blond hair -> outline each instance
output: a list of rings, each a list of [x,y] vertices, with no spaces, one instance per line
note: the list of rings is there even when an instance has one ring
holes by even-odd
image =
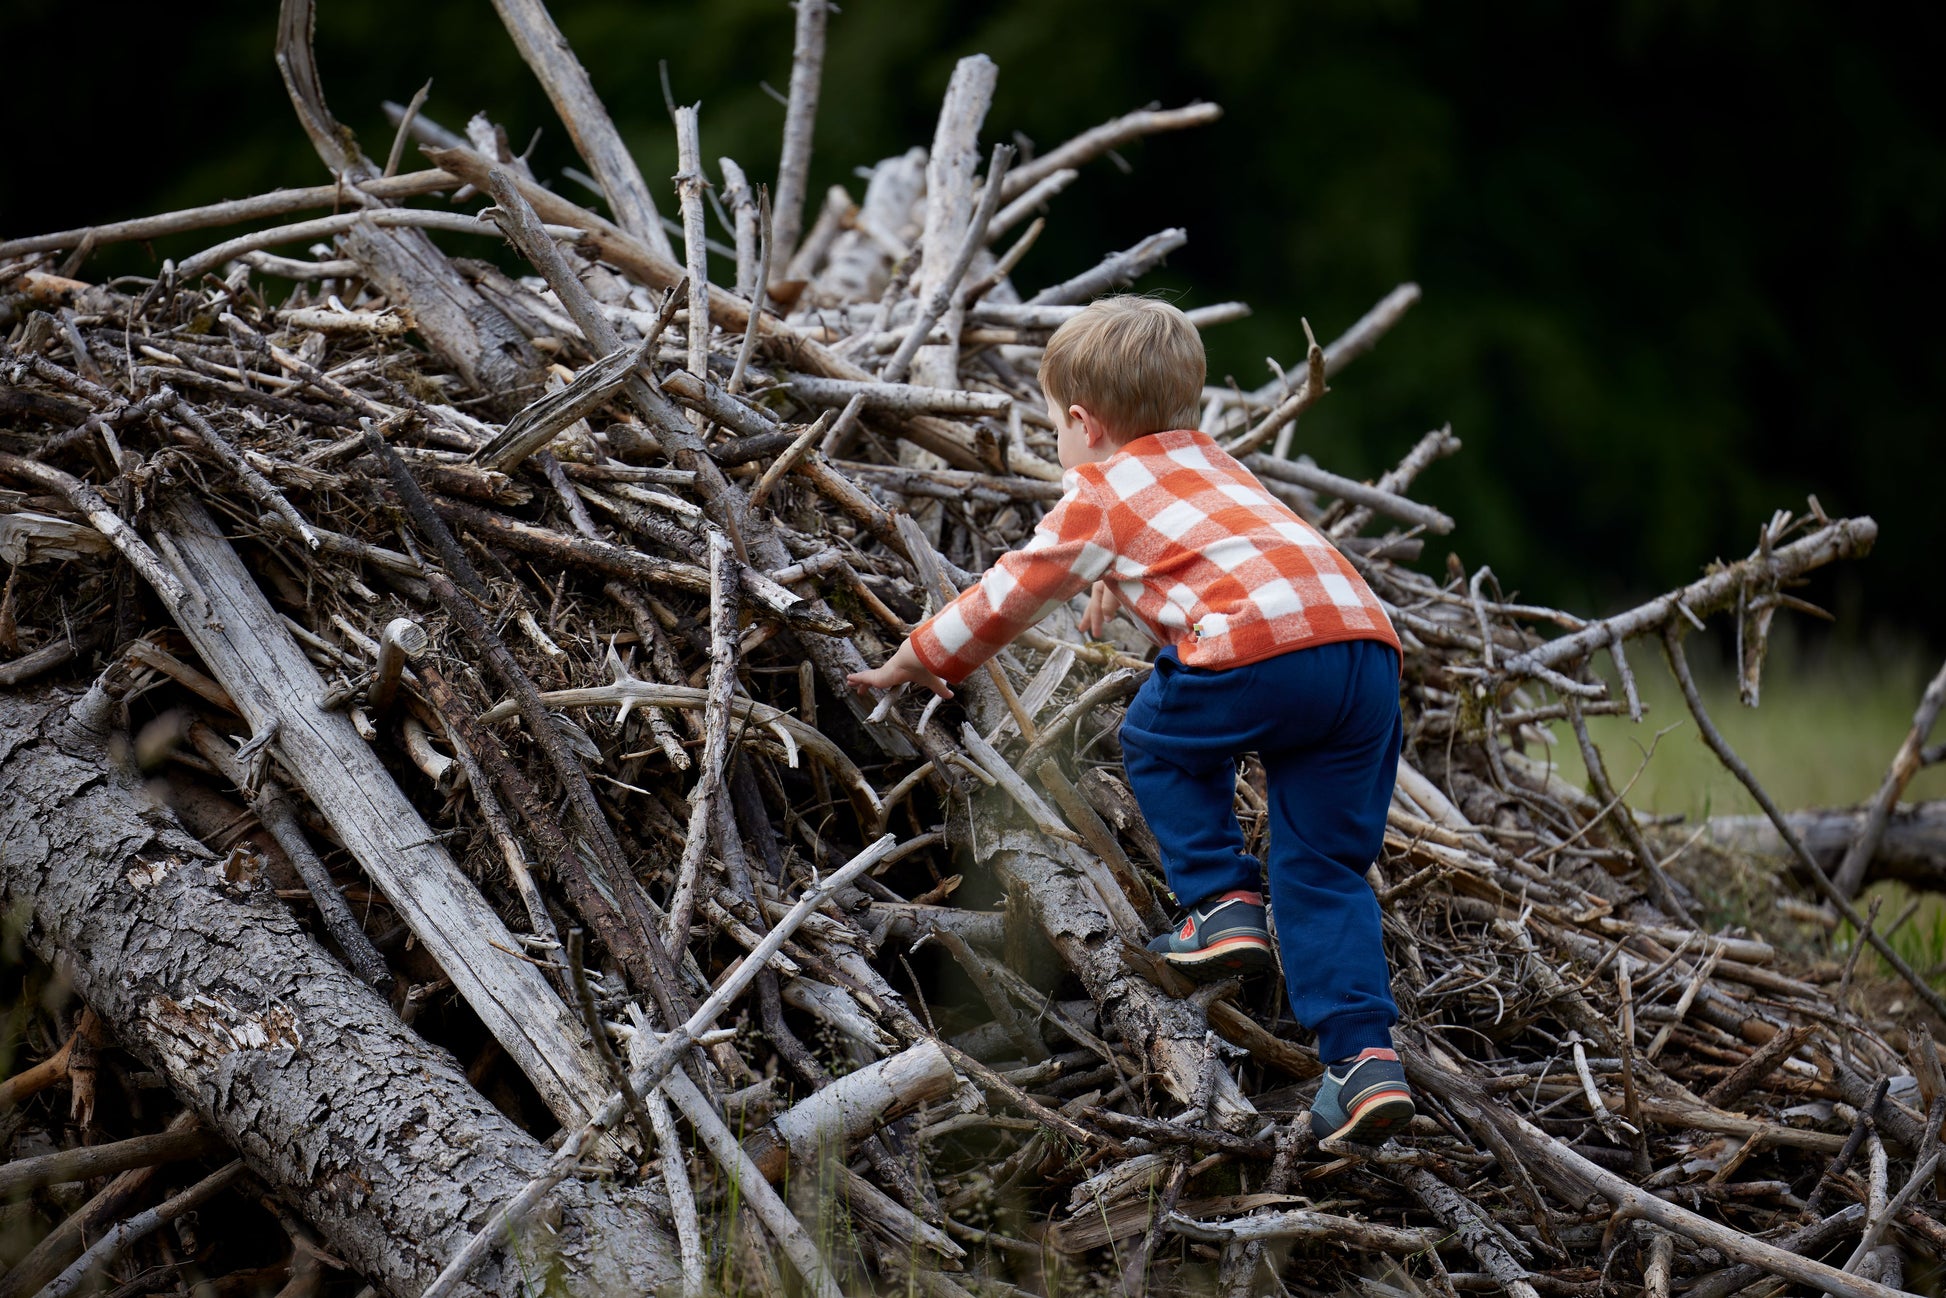
[[[1196,327],[1181,310],[1163,301],[1139,296],[1115,296],[1096,300],[1063,323],[1050,338],[1039,367],[1039,380],[1059,410],[1079,403],[1100,418],[1114,440],[1124,442],[1149,433],[1197,426],[1207,366],[1203,345]]]

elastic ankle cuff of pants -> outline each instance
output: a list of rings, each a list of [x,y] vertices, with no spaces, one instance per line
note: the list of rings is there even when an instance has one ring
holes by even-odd
[[[1390,1028],[1396,1020],[1394,1015],[1382,1012],[1335,1015],[1317,1026],[1319,1059],[1327,1064],[1356,1056],[1361,1051],[1368,1048],[1392,1048]]]

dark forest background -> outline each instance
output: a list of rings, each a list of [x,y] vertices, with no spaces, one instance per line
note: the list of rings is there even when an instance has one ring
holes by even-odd
[[[1643,0],[1606,4],[1096,0],[848,0],[832,21],[811,192],[840,182],[863,194],[853,169],[927,140],[954,60],[984,51],[1001,66],[988,140],[1019,134],[1043,148],[1131,107],[1212,99],[1227,111],[1215,128],[1154,138],[1092,168],[1053,205],[1048,231],[1015,278],[1026,288],[1062,278],[1162,227],[1187,226],[1191,243],[1144,286],[1178,292],[1186,306],[1242,297],[1257,314],[1208,333],[1212,375],[1253,387],[1302,356],[1301,315],[1328,341],[1399,281],[1417,280],[1426,300],[1301,423],[1296,446],[1342,473],[1375,475],[1426,429],[1450,421],[1467,449],[1426,474],[1418,494],[1456,515],[1460,530],[1428,547],[1435,566],[1449,545],[1534,599],[1599,610],[1691,578],[1710,558],[1747,553],[1763,518],[1816,492],[1828,512],[1872,513],[1882,525],[1878,552],[1813,589],[1842,615],[1841,636],[1946,641],[1939,417],[1946,395],[1936,297],[1946,275],[1946,151],[1937,71],[1946,25],[1940,6]],[[16,236],[322,180],[271,62],[276,5],[269,0],[130,6],[4,0],[0,32],[11,110],[0,190],[0,233]],[[760,179],[774,174],[787,80],[793,18],[784,0],[556,0],[552,8],[655,186],[676,168],[657,67],[666,58],[678,101],[701,101],[705,156],[733,155]],[[559,170],[579,162],[486,0],[320,0],[318,54],[334,111],[381,158],[391,137],[379,106],[435,79],[426,114],[454,128],[486,108],[520,148],[539,130],[535,171],[585,200]],[[98,256],[90,273],[146,273],[218,235]]]

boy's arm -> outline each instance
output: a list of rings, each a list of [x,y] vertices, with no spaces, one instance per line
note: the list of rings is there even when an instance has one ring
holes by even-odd
[[[1115,557],[1108,515],[1087,480],[1077,476],[1072,487],[1041,521],[1025,548],[1003,555],[976,585],[969,587],[959,598],[915,629],[907,643],[920,665],[945,682],[957,683],[1022,632],[1104,574]]]

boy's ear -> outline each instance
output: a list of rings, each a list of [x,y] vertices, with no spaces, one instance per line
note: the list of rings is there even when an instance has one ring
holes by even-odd
[[[1099,447],[1107,437],[1106,427],[1096,415],[1083,406],[1077,404],[1070,407],[1069,412],[1070,420],[1081,424],[1084,434],[1085,445],[1092,449]]]

